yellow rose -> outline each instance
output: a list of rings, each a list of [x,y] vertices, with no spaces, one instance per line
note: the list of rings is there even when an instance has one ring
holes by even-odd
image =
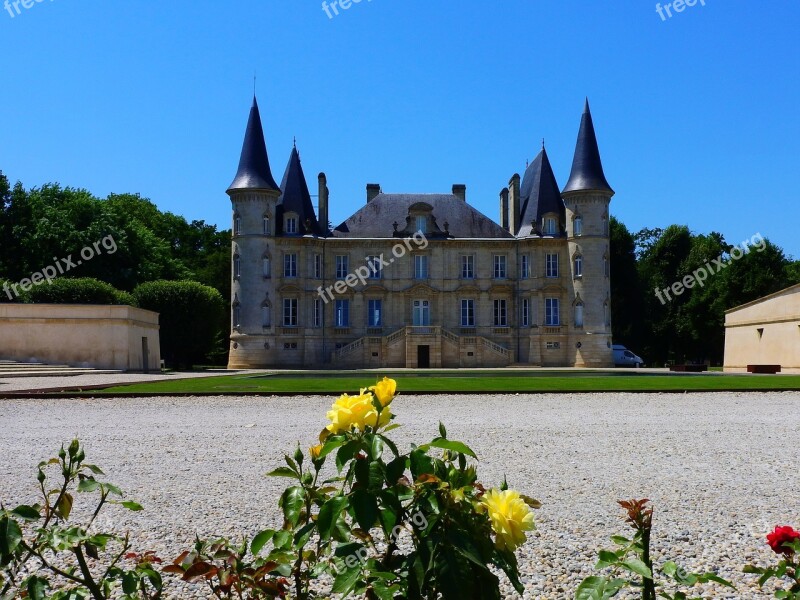
[[[528,505],[523,501],[518,492],[509,490],[502,491],[496,490],[489,490],[480,501],[486,506],[496,536],[496,548],[513,551],[527,540],[525,532],[535,529],[534,517]]]
[[[384,379],[376,384],[376,385],[369,388],[373,392],[380,402],[383,407],[388,407],[391,403],[396,394],[397,385],[396,381],[385,376]]]
[[[323,444],[319,444],[309,448],[309,453],[313,461],[314,460],[318,460],[321,452],[324,445]]]
[[[327,413],[327,417],[331,422],[326,429],[334,434],[342,433],[356,429],[364,431],[367,426],[377,429],[387,424],[392,416],[388,408],[383,409],[378,419],[378,414],[372,402],[374,397],[366,389],[362,389],[360,395],[356,396],[342,395],[333,405],[331,410]]]

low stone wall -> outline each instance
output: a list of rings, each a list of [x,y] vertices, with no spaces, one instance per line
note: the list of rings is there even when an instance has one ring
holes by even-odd
[[[134,371],[160,371],[159,318],[158,313],[127,306],[93,305],[9,304],[0,304],[0,358],[24,362],[34,361],[82,367]]]

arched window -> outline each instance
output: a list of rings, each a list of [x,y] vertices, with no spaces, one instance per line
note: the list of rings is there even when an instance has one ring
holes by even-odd
[[[241,217],[238,213],[234,215],[234,235],[241,235],[242,231],[242,221]]]
[[[583,260],[581,255],[579,254],[573,258],[574,267],[573,271],[574,273],[574,277],[577,278],[582,277]]]
[[[573,221],[573,235],[577,237],[582,235],[582,230],[583,220],[581,216],[576,216]]]
[[[266,301],[261,305],[262,323],[262,328],[271,328],[271,307],[270,302]]]
[[[576,328],[583,328],[584,324],[584,306],[583,302],[577,302],[574,307],[574,322]]]
[[[262,264],[263,278],[267,278],[271,277],[271,261],[269,255],[264,255],[262,258]]]
[[[269,215],[265,214],[262,219],[262,229],[263,235],[270,235],[270,219]]]
[[[241,305],[237,302],[233,304],[232,319],[232,325],[233,329],[238,329],[241,325]]]
[[[233,275],[235,279],[239,279],[241,276],[241,259],[239,255],[235,253],[233,260]]]

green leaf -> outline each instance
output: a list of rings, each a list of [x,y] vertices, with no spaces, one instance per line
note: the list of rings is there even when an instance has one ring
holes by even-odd
[[[393,600],[401,588],[398,584],[387,585],[387,583],[379,580],[372,582],[371,587],[372,590],[379,600]],[[379,575],[376,573],[372,573],[372,575]]]
[[[621,566],[647,579],[652,579],[652,573],[649,567],[642,561],[636,558],[632,558],[622,562]]]
[[[335,450],[348,442],[346,436],[340,435],[329,437],[325,442],[320,452],[319,461]]]
[[[422,447],[414,450],[410,453],[410,469],[413,477],[416,479],[421,475],[426,474],[433,474],[435,469],[434,468],[433,460],[426,453]]]
[[[447,434],[446,429],[443,423],[440,420],[439,425],[439,429],[440,435],[442,439],[446,439],[447,438]]]
[[[83,468],[88,469],[93,473],[97,475],[105,475],[105,474],[98,466],[90,464],[82,464]]]
[[[338,517],[348,505],[348,498],[344,496],[336,496],[327,501],[320,509],[317,521],[317,525],[320,537],[324,542],[329,540],[332,536]]]
[[[599,576],[592,576],[583,580],[576,591],[575,600],[607,600],[614,597],[624,587],[628,585],[626,581],[619,579],[610,579]]]
[[[335,594],[341,594],[345,596],[351,592],[359,581],[361,573],[361,566],[360,563],[354,566],[345,568],[344,570],[337,574],[331,591]]]
[[[437,438],[430,442],[427,446],[461,453],[477,459],[477,456],[471,448],[462,442],[449,440],[442,438]]]
[[[370,458],[374,461],[380,459],[385,445],[381,437],[377,435],[373,435],[370,446]]]
[[[270,528],[259,533],[253,538],[250,549],[253,556],[257,556],[258,554],[263,548],[274,536],[276,532]]]
[[[118,504],[129,510],[137,512],[143,510],[143,506],[138,503],[133,501],[123,501]]]
[[[609,566],[617,563],[619,559],[616,553],[606,550],[600,550],[598,554],[598,561],[594,568],[597,570],[601,570]]]
[[[288,467],[280,467],[266,474],[269,477],[286,477],[296,479],[300,478],[297,472]]]
[[[350,504],[354,513],[356,521],[363,531],[368,531],[374,526],[378,516],[378,505],[375,497],[362,487],[351,494]]]
[[[38,521],[41,517],[40,512],[38,507],[34,507],[25,505],[21,505],[11,511],[11,514],[22,519],[26,521]]]
[[[102,485],[93,478],[85,478],[80,481],[77,488],[77,492],[86,493],[93,492],[100,488]]]
[[[45,579],[37,576],[32,576],[28,579],[26,587],[30,600],[45,600],[46,596],[46,590],[49,586],[49,582]]]
[[[300,514],[304,506],[306,493],[302,487],[294,486],[286,489],[280,499],[279,506],[283,509],[285,520],[290,523],[293,527],[297,525]]]
[[[125,573],[122,579],[122,588],[124,593],[128,595],[133,595],[137,592],[138,584],[138,580],[134,572]]]

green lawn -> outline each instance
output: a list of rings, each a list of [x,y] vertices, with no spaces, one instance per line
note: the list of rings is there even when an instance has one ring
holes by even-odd
[[[767,375],[667,374],[640,374],[629,371],[617,371],[605,373],[578,371],[572,373],[540,371],[521,371],[497,373],[438,373],[400,374],[394,377],[401,393],[461,392],[476,393],[529,392],[584,392],[639,391],[643,392],[800,390],[800,375],[771,376]],[[165,381],[113,387],[86,393],[151,395],[172,394],[319,394],[356,393],[359,388],[372,384],[379,376],[374,373],[359,374],[326,373],[289,375],[238,375]]]

